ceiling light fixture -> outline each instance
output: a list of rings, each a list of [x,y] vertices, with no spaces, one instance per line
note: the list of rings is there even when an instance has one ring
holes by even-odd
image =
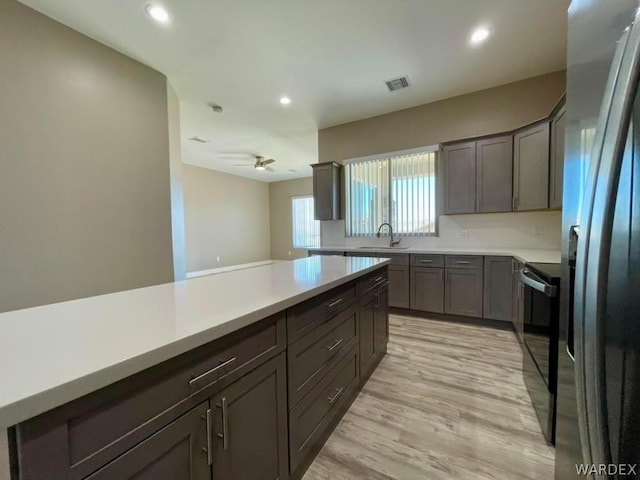
[[[287,96],[282,96],[280,99],[280,103],[285,106],[291,104],[291,99]]]
[[[478,45],[485,41],[489,36],[490,32],[487,28],[481,27],[473,31],[473,32],[470,38],[470,43],[474,45]]]
[[[257,170],[266,170],[266,167],[265,166],[260,164],[256,164],[254,168]]]
[[[165,24],[169,22],[170,18],[167,10],[163,7],[157,4],[148,4],[145,8],[146,13],[152,18],[158,22]]]

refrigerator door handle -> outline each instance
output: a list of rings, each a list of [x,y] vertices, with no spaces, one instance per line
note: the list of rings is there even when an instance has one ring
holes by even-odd
[[[606,285],[616,193],[640,72],[640,11],[633,24],[624,33],[619,42],[610,72],[596,131],[581,220],[581,238],[578,246],[574,308],[576,387],[581,443],[585,463],[610,463],[611,455],[607,434],[605,389],[603,384],[604,374],[604,360],[602,326],[606,291],[598,286]]]

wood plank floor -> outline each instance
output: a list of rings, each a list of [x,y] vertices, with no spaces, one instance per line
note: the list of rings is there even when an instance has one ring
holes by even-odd
[[[387,354],[305,475],[303,480],[388,480],[483,479],[506,480],[516,479],[553,480],[554,449],[545,443],[522,378],[520,348],[512,332],[478,326],[392,315],[390,319],[390,340]]]

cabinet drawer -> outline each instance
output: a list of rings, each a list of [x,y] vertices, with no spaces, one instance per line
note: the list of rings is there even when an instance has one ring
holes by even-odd
[[[358,305],[353,305],[288,348],[288,371],[289,404],[292,409],[326,374],[344,354],[358,342],[358,326],[357,317]]]
[[[295,306],[287,310],[287,329],[288,343],[291,344],[353,304],[356,300],[356,288],[354,282],[350,282]]]
[[[44,478],[67,478],[71,480],[83,478],[131,448],[190,409],[209,395],[223,388],[286,348],[286,329],[284,315],[278,314],[143,372],[18,425],[21,439],[21,471],[25,480]],[[46,451],[61,461],[54,464],[41,454]]]
[[[387,258],[391,260],[390,265],[406,266],[409,265],[409,254],[378,252],[378,258]]]
[[[385,268],[377,270],[370,274],[361,278],[358,282],[358,295],[363,295],[375,288],[380,286],[388,280],[388,274],[386,266]]]
[[[444,266],[444,259],[443,255],[421,254],[411,254],[411,266],[433,267],[440,268]]]
[[[358,382],[358,359],[357,348],[353,348],[349,353],[302,401],[290,414],[290,452],[291,472],[295,471],[306,454],[312,449],[316,442],[320,438],[342,404],[348,399]]]
[[[483,256],[472,256],[466,255],[462,256],[446,255],[445,258],[445,262],[446,268],[464,268],[483,269]]]

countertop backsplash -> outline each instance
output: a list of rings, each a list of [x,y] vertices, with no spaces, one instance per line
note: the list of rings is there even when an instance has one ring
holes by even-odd
[[[561,211],[541,211],[537,212],[525,212],[440,216],[439,221],[439,235],[435,237],[417,237],[403,236],[400,245],[418,248],[452,247],[459,248],[479,248],[477,247],[559,250],[561,241]],[[345,220],[325,221],[321,224],[322,245],[332,246],[387,245],[389,240],[386,234],[381,238],[371,237],[345,237]],[[469,237],[465,239],[465,231]]]

